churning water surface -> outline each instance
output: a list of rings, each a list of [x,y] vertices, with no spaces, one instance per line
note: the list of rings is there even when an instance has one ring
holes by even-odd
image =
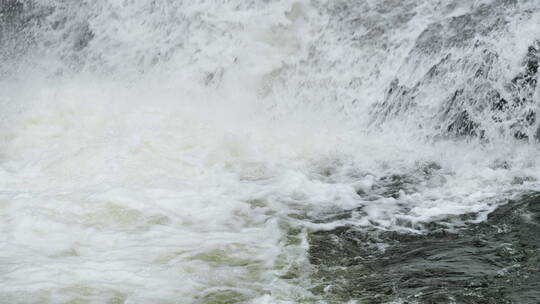
[[[540,61],[540,6],[537,1],[497,0],[365,0],[236,1],[128,0],[71,1],[55,0],[4,0],[0,2],[0,303],[536,303],[540,303],[540,135],[538,73]]]

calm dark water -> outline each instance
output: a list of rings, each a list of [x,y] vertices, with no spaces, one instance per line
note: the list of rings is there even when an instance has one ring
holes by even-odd
[[[486,222],[473,225],[456,233],[451,233],[436,227],[427,233],[420,235],[359,230],[354,227],[342,227],[329,231],[314,232],[310,236],[310,262],[316,266],[315,278],[320,283],[313,291],[322,295],[331,303],[340,303],[351,300],[357,300],[361,303],[386,303],[394,301],[405,303],[540,303],[540,192],[524,196],[521,200],[509,201],[490,214]],[[388,244],[383,251],[380,244]]]

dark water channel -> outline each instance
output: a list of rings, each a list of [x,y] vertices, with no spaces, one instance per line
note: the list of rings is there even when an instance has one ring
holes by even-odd
[[[383,232],[360,230],[353,227],[342,227],[329,231],[318,231],[310,234],[310,261],[316,267],[315,280],[320,284],[312,291],[323,296],[330,303],[341,303],[353,300],[364,303],[540,303],[540,193],[533,193],[501,206],[489,216],[487,221],[472,225],[458,232],[451,233],[435,227],[431,231],[421,235],[392,232]],[[380,244],[387,246],[382,250]]]

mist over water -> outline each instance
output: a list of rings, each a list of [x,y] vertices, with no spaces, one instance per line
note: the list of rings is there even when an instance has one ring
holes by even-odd
[[[538,67],[540,63],[540,5],[534,1],[379,1],[172,1],[102,1],[0,0],[0,303],[535,303],[540,300],[538,239],[540,175]]]

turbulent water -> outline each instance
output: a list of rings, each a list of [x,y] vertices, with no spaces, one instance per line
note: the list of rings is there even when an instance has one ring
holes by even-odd
[[[540,303],[540,134],[538,72],[540,61],[540,3],[530,0],[299,0],[136,0],[0,0],[0,303],[530,303]]]

